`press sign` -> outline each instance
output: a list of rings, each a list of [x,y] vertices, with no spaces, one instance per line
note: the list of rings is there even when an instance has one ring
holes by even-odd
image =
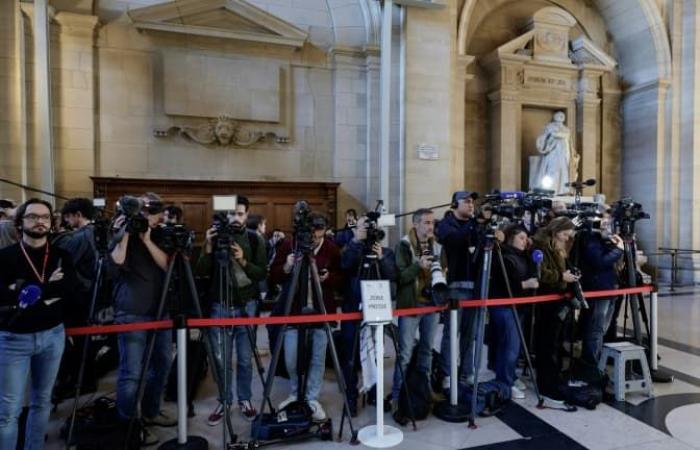
[[[390,284],[388,280],[374,280],[372,281],[361,281],[361,291],[363,310],[363,315],[365,323],[384,323],[391,322],[392,318],[392,310],[391,301]]]

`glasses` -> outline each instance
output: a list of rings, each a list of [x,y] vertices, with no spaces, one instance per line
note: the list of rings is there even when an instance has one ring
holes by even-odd
[[[51,220],[51,215],[47,214],[43,215],[31,214],[27,214],[22,217],[26,220],[33,222],[41,221],[46,222],[50,222]]]

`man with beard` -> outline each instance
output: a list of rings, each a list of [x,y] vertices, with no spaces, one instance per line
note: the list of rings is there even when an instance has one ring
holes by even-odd
[[[55,381],[64,347],[64,310],[73,288],[74,275],[70,258],[65,252],[51,244],[48,239],[53,215],[51,205],[43,200],[30,199],[19,207],[15,216],[15,224],[22,241],[0,250],[0,306],[11,311],[4,317],[0,318],[0,423],[0,449],[15,449],[18,433],[18,421],[28,380],[30,380],[29,414],[26,424],[24,448],[37,449],[43,448],[50,412],[51,391]]]
[[[257,313],[258,283],[266,278],[267,272],[267,260],[264,240],[255,231],[247,230],[246,223],[248,218],[249,202],[245,196],[238,196],[236,209],[228,215],[229,224],[233,230],[229,254],[213,254],[214,242],[218,235],[216,226],[206,231],[206,243],[196,269],[199,274],[209,274],[211,280],[209,292],[209,298],[212,302],[211,318],[226,318],[255,317]],[[225,380],[221,389],[225,386],[226,392],[219,392],[219,403],[208,419],[208,425],[214,426],[221,422],[225,415],[224,407],[229,408],[233,402],[232,383],[233,379],[232,354],[235,344],[237,369],[236,384],[238,403],[241,414],[248,419],[254,418],[257,413],[251,402],[252,366],[252,358],[253,350],[246,326],[211,328],[213,351],[218,380]],[[228,267],[228,284],[224,286],[225,280],[220,280],[222,262]],[[228,257],[230,261],[219,261],[220,256]]]

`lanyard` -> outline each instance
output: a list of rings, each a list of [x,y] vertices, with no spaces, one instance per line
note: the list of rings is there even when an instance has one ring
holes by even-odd
[[[49,257],[49,246],[48,242],[46,243],[42,271],[40,276],[37,269],[33,263],[26,250],[23,243],[21,241],[20,247],[27,261],[34,273],[38,280],[44,285],[46,270],[47,266]]]

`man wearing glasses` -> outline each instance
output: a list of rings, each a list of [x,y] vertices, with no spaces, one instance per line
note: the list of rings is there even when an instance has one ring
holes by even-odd
[[[18,432],[18,421],[28,381],[30,386],[29,401],[29,413],[26,425],[24,449],[43,449],[50,412],[51,391],[55,381],[64,347],[64,312],[67,308],[66,304],[74,287],[74,273],[70,257],[60,248],[52,246],[48,238],[53,217],[51,204],[42,200],[30,199],[17,209],[14,224],[22,238],[19,242],[0,250],[0,311],[5,311],[0,317],[0,417],[0,449],[16,449]]]

